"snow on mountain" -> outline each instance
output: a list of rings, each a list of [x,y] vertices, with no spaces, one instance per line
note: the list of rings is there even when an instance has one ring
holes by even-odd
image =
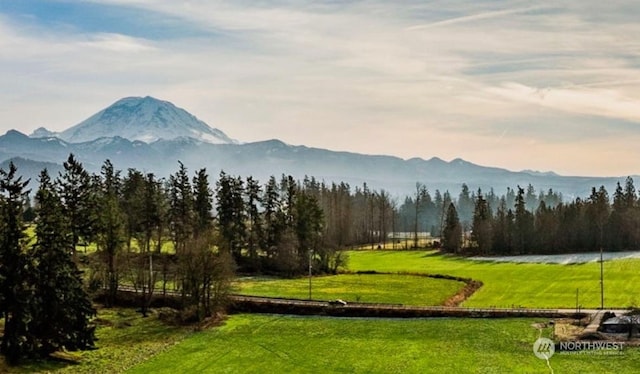
[[[43,127],[39,127],[39,128],[33,131],[29,136],[29,137],[36,138],[43,138],[56,137],[58,134],[47,129]]]
[[[100,138],[122,137],[131,141],[141,141],[147,143],[151,143],[162,139],[166,140],[187,137],[214,144],[234,144],[238,142],[230,138],[220,130],[212,128],[183,109],[177,107],[170,102],[159,100],[148,96],[143,98],[139,97],[130,97],[122,99],[80,123],[56,135],[66,141],[72,143],[88,142]]]

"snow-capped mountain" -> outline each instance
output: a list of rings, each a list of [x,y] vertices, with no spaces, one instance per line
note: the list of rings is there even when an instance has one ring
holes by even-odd
[[[211,127],[183,109],[177,107],[170,102],[159,100],[148,96],[143,98],[139,97],[130,97],[119,100],[110,106],[78,124],[60,133],[54,134],[43,128],[38,129],[31,135],[32,137],[55,136],[70,143],[89,142],[101,138],[108,138],[119,137],[133,141],[141,141],[147,143],[151,143],[161,139],[170,140],[181,138],[191,138],[211,144],[231,144],[238,143],[219,130]]]

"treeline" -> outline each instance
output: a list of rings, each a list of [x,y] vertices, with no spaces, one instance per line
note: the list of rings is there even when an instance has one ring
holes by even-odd
[[[490,255],[549,254],[604,250],[609,251],[636,250],[640,244],[640,201],[634,185],[633,178],[628,177],[623,186],[618,183],[612,199],[604,186],[593,188],[589,198],[576,198],[572,202],[550,205],[542,199],[534,210],[526,205],[526,191],[518,186],[513,206],[509,206],[505,198],[501,198],[497,205],[493,206],[480,190],[476,195],[470,232],[463,230],[455,205],[450,205],[447,215],[447,223],[443,230],[443,249],[449,252]]]
[[[502,202],[508,207],[514,207],[516,199],[516,190],[508,188],[505,194],[499,195],[492,189],[486,193],[471,191],[467,184],[462,183],[461,190],[457,196],[452,196],[449,191],[442,192],[436,189],[433,194],[428,190],[427,186],[421,183],[417,183],[415,192],[411,195],[405,197],[403,202],[398,209],[396,230],[409,233],[420,232],[429,232],[432,236],[437,237],[441,235],[449,204],[454,203],[461,225],[465,231],[470,230],[476,202],[479,193],[491,208],[496,209]],[[524,201],[526,209],[534,211],[542,201],[549,207],[556,207],[563,199],[563,195],[550,189],[546,191],[537,193],[533,185],[529,184],[524,190]]]

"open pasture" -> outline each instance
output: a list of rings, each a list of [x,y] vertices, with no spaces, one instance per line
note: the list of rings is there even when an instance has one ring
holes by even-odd
[[[530,325],[538,321],[531,319],[413,319],[405,320],[253,315],[233,315],[222,327],[192,335],[179,344],[133,368],[130,373],[328,373],[532,373],[549,373],[546,362],[534,356],[532,347],[540,332]],[[556,373],[602,372],[634,373],[640,365],[640,350],[628,348],[621,356],[557,355],[551,358],[550,364]]]
[[[419,276],[388,274],[342,274],[334,276],[312,277],[312,300],[327,300],[340,299],[350,302],[381,303],[413,305],[441,305],[449,298],[458,292],[465,284],[459,281]],[[237,292],[245,295],[305,299],[309,299],[309,278],[281,279],[250,278],[237,282]]]
[[[461,305],[471,307],[502,307],[521,306],[535,308],[576,308],[576,294],[578,294],[578,304],[585,308],[596,308],[600,306],[600,263],[569,264],[503,263],[477,261],[446,255],[433,251],[350,251],[349,270],[358,271],[374,270],[384,272],[414,272],[434,274],[443,274],[480,280],[485,284],[473,295]],[[637,290],[640,279],[640,259],[622,259],[604,262],[605,308],[623,308],[640,305],[640,295]]]

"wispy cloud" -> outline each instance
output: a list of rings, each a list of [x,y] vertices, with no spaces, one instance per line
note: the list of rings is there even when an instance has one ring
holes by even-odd
[[[503,17],[516,14],[523,13],[544,9],[542,6],[532,6],[528,7],[490,11],[474,14],[461,16],[424,24],[407,27],[406,30],[410,31],[419,30],[465,23],[469,23],[484,20]]]
[[[616,90],[610,89],[599,89],[582,87],[564,88],[537,88],[515,83],[506,83],[499,87],[489,88],[489,92],[494,93],[508,100],[525,102],[575,114],[600,116],[636,122],[640,122],[640,98],[633,98],[624,96]]]
[[[25,6],[0,11],[0,128],[18,127],[27,132],[42,124],[55,129],[70,126],[122,96],[151,94],[177,103],[236,138],[248,141],[277,137],[291,143],[408,157],[464,157],[480,163],[516,168],[550,169],[562,162],[563,171],[574,170],[584,173],[582,156],[570,155],[560,161],[556,155],[561,143],[569,149],[579,149],[587,142],[633,140],[640,135],[640,39],[640,25],[635,22],[633,1],[621,1],[614,8],[594,0],[514,2],[507,8],[502,1],[368,1],[364,2],[272,1],[259,2],[198,0],[179,2],[167,0],[97,0],[86,2],[52,2],[49,20],[43,22],[43,13]],[[515,143],[536,144],[527,157],[504,156],[513,152],[526,152]],[[617,171],[597,169],[590,174],[640,172],[624,165]],[[638,160],[640,151],[616,141],[618,148],[627,150]],[[600,131],[608,126],[615,132]],[[573,136],[581,128],[579,139]]]

